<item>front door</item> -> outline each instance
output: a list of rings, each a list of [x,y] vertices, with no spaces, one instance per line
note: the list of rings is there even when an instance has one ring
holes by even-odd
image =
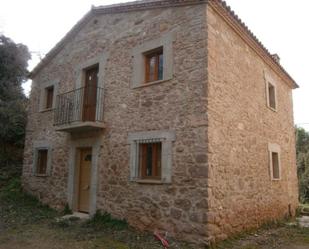
[[[90,191],[91,175],[91,167],[92,155],[91,148],[86,148],[88,149],[81,149],[80,152],[81,157],[80,160],[79,181],[79,190],[78,207],[78,211],[83,212],[89,212]]]
[[[96,113],[96,107],[97,91],[98,73],[99,69],[97,65],[85,71],[85,86],[84,90],[83,111],[83,121],[95,121]]]

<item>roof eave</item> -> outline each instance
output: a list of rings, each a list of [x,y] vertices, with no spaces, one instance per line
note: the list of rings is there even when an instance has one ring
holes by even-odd
[[[53,47],[50,51],[39,63],[29,74],[29,78],[33,79],[38,72],[61,50],[68,40],[76,34],[91,17],[97,14],[109,14],[126,12],[158,8],[162,8],[180,6],[199,4],[206,3],[209,1],[207,0],[160,0],[156,1],[137,1],[119,4],[108,5],[96,7],[92,6],[90,11],[85,14],[83,18],[75,24],[71,30]]]
[[[91,8],[71,29],[46,55],[38,64],[29,74],[28,77],[32,80],[38,72],[53,58],[57,55],[60,50],[65,46],[66,42],[70,40],[75,34],[79,32],[82,27],[93,17],[94,13],[93,8]]]
[[[272,55],[245,24],[231,9],[226,3],[225,1],[221,0],[209,0],[209,5],[218,13],[236,30],[237,30],[240,35],[246,36],[244,40],[263,58],[267,61],[274,71],[277,71],[282,77],[287,84],[293,89],[295,89],[299,87],[295,80],[294,80],[280,64],[279,62],[274,59]]]
[[[72,37],[79,32],[79,31],[94,15],[99,14],[106,14],[119,13],[133,11],[150,9],[171,7],[189,5],[200,4],[209,2],[211,6],[216,7],[220,9],[225,12],[225,16],[230,17],[240,28],[242,33],[246,34],[256,46],[259,51],[265,55],[265,57],[269,63],[275,69],[281,74],[290,87],[294,89],[299,87],[295,81],[277,61],[275,61],[271,54],[249,29],[230,8],[223,0],[159,0],[157,1],[138,1],[126,3],[95,7],[93,6],[73,27],[50,51],[29,74],[29,78],[33,79],[38,72],[54,57],[58,54],[58,53]]]

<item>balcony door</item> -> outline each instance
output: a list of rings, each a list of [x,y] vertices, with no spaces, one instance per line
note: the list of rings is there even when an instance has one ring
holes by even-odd
[[[83,111],[83,121],[95,121],[96,119],[96,110],[97,94],[98,74],[99,69],[98,66],[96,66],[85,70],[85,86],[84,90]]]

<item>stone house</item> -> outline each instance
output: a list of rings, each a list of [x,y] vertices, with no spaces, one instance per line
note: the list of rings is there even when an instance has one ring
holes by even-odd
[[[153,0],[126,3],[92,8],[47,55],[30,74],[33,81],[32,85],[24,156],[23,183],[25,189],[53,207],[62,209],[67,203],[73,211],[93,214],[98,210],[106,211],[119,218],[125,218],[134,227],[151,231],[158,229],[185,240],[206,243],[212,240],[220,240],[245,229],[256,227],[269,220],[279,219],[287,215],[293,215],[298,204],[292,101],[292,90],[298,86],[280,64],[278,56],[271,55],[266,49],[229,8],[221,0]]]

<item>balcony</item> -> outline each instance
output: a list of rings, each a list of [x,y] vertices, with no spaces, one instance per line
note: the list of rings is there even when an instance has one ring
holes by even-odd
[[[103,107],[104,93],[103,88],[90,86],[87,86],[61,94],[57,96],[56,107],[54,113],[54,125],[57,131],[76,132],[104,129],[103,118]]]

